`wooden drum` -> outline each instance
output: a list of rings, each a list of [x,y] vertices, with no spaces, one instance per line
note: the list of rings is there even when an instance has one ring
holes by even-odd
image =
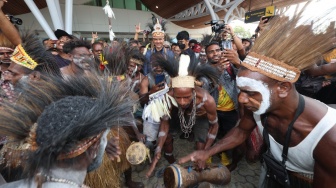
[[[197,185],[199,183],[204,182],[208,182],[212,184],[219,185],[225,185],[229,183],[231,179],[231,175],[229,170],[224,166],[222,166],[214,168],[206,169],[202,171],[199,172],[194,170],[189,170],[177,164],[173,164],[171,165],[165,169],[164,174],[164,183],[166,188],[183,188],[185,187]]]

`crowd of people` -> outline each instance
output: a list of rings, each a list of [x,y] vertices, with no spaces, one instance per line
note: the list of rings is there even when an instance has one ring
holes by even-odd
[[[335,141],[336,127],[336,111],[331,106],[336,103],[334,94],[336,90],[334,73],[336,72],[335,23],[320,16],[313,19],[328,25],[317,32],[313,21],[302,24],[304,8],[290,19],[282,14],[269,19],[261,19],[255,34],[249,38],[240,38],[228,23],[215,37],[206,36],[200,41],[191,38],[187,30],[176,33],[177,44],[166,40],[165,23],[153,18],[151,33],[143,32],[139,24],[135,26],[135,36],[127,42],[116,38],[112,41],[99,40],[98,33],[92,33],[92,41],[87,41],[76,37],[58,28],[54,33],[58,40],[42,40],[31,31],[21,30],[10,22],[0,9],[0,145],[0,187],[121,187],[122,176],[127,187],[144,187],[143,182],[132,181],[132,166],[126,158],[126,151],[132,141],[144,143],[152,155],[152,160],[147,169],[146,178],[151,178],[162,155],[171,164],[193,161],[197,172],[211,166],[213,156],[219,154],[222,164],[232,172],[243,157],[250,162],[262,161],[259,187],[332,187],[336,185],[336,164],[332,156],[336,155]],[[179,159],[174,156],[174,141],[176,137],[186,140],[196,148],[192,153]],[[1,9],[6,1],[0,1]],[[334,8],[329,12],[335,14]]]

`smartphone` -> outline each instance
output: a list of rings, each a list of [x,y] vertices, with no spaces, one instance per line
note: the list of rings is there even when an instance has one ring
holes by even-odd
[[[267,18],[267,21],[263,23],[266,23],[275,16],[265,16],[262,18],[262,20],[266,20]]]
[[[165,77],[165,75],[163,74],[159,74],[155,76],[155,84],[157,84],[164,81]]]
[[[222,47],[223,49],[221,50],[228,49],[232,49],[232,44],[231,40],[226,40],[222,42]]]

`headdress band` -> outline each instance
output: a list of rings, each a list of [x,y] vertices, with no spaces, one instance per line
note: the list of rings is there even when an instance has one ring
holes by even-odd
[[[76,157],[83,153],[94,143],[99,139],[101,138],[102,134],[103,133],[101,133],[97,135],[83,140],[71,151],[66,153],[61,153],[57,158],[57,160],[60,160],[72,158]],[[33,151],[36,151],[34,150],[38,149],[38,145],[36,142],[36,135],[37,123],[35,123],[31,128],[29,135],[29,136],[26,141],[27,143],[23,145],[24,149],[29,149]]]
[[[132,58],[129,60],[139,65],[143,65],[143,62],[141,60],[133,58]]]
[[[102,135],[102,133],[99,134],[99,135],[91,137],[82,141],[81,142],[75,149],[67,153],[63,153],[58,156],[57,159],[58,160],[68,159],[76,157],[80,155],[86,151],[89,147],[100,139]]]
[[[29,69],[34,70],[38,64],[28,55],[20,43],[15,49],[12,55],[11,60],[12,61],[20,65]]]
[[[14,50],[12,48],[6,47],[0,47],[0,50],[5,50],[13,52]]]
[[[163,38],[164,36],[164,31],[162,29],[161,23],[160,25],[158,18],[157,21],[157,22],[154,26],[154,31],[152,33],[152,37],[155,38]]]
[[[246,57],[242,63],[242,65],[250,70],[258,72],[271,78],[280,81],[293,83],[297,81],[300,75],[300,70],[297,68],[284,63],[272,58],[267,57],[253,52],[250,52],[247,57]]]
[[[195,86],[195,77],[191,76],[178,76],[173,78],[172,79],[172,88],[194,88]]]

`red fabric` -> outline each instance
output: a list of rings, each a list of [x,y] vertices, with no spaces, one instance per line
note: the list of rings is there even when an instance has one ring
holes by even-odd
[[[202,49],[200,44],[195,44],[192,48],[192,50],[196,53],[200,53],[201,49]]]
[[[226,70],[230,76],[233,81],[235,78],[234,72],[232,67],[229,63],[226,68]]]
[[[257,127],[251,132],[250,136],[247,141],[247,148],[246,157],[247,161],[254,162],[256,162],[260,158],[262,150],[263,143],[263,139],[261,134],[260,133],[258,128]]]

